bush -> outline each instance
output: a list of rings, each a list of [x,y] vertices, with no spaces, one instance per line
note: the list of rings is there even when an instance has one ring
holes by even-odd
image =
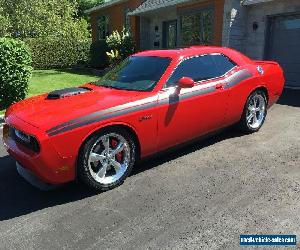
[[[25,43],[21,41],[7,38],[0,38],[0,103],[0,109],[6,108],[13,103],[20,100],[24,99],[27,93],[28,89],[28,84],[32,69],[30,65],[31,65],[31,55],[29,50]]]
[[[107,45],[105,40],[100,40],[93,43],[92,44],[90,48],[90,66],[92,66],[94,68],[103,69],[108,66],[108,58],[106,54],[106,52],[108,49]]]
[[[126,58],[130,55],[134,53],[135,49],[135,43],[130,31],[123,28],[122,32],[115,31],[109,36],[106,39],[107,44],[108,48],[107,54],[110,58],[113,64],[118,61]]]
[[[33,65],[34,69],[39,69],[62,68],[69,67],[80,64],[86,64],[89,60],[89,51],[91,43],[89,39],[81,41],[75,39],[70,36],[65,36],[60,38],[45,37],[37,38],[29,38],[24,40],[30,48],[32,53]]]

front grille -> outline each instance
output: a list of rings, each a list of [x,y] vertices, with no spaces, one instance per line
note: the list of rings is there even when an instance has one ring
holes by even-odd
[[[28,135],[25,133],[12,127],[10,127],[9,130],[9,136],[18,143],[22,144],[22,145],[31,150],[37,153],[40,151],[40,147],[38,142],[35,137]]]

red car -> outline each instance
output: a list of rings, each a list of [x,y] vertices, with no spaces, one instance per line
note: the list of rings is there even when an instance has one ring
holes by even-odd
[[[277,101],[282,92],[284,84],[283,71],[276,62],[254,61],[233,49],[218,47],[196,46],[183,49],[146,51],[135,54],[110,71],[98,81],[75,88],[59,90],[22,101],[11,106],[5,114],[4,142],[9,154],[16,159],[19,172],[28,177],[28,173],[49,184],[60,184],[78,179],[94,189],[105,190],[117,186],[128,176],[137,160],[217,130],[237,123],[242,130],[248,133],[258,131],[264,123],[268,108]]]

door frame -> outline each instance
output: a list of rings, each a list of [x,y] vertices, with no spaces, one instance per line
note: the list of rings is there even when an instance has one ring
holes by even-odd
[[[162,34],[163,38],[162,36],[163,41],[162,46],[164,49],[170,49],[167,47],[169,35],[168,34],[168,30],[167,28],[169,24],[175,23],[175,44],[174,48],[176,48],[178,44],[178,23],[177,19],[172,19],[174,20],[163,21],[162,27],[163,26]]]

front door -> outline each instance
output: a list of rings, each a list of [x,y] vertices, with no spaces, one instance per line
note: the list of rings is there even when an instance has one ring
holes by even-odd
[[[172,21],[163,22],[163,48],[167,48],[167,49],[171,48],[175,48],[177,45],[177,22],[176,20],[172,20]]]
[[[222,81],[221,77],[225,74],[218,68],[214,57],[222,57],[222,55],[207,55],[203,56],[199,56],[188,59],[181,62],[167,82],[165,88],[160,91],[159,96],[158,127],[159,151],[169,147],[218,129],[224,126],[225,117],[227,108],[228,95],[228,91],[222,87]],[[182,77],[190,77],[198,83],[194,87],[178,91],[177,82]]]

